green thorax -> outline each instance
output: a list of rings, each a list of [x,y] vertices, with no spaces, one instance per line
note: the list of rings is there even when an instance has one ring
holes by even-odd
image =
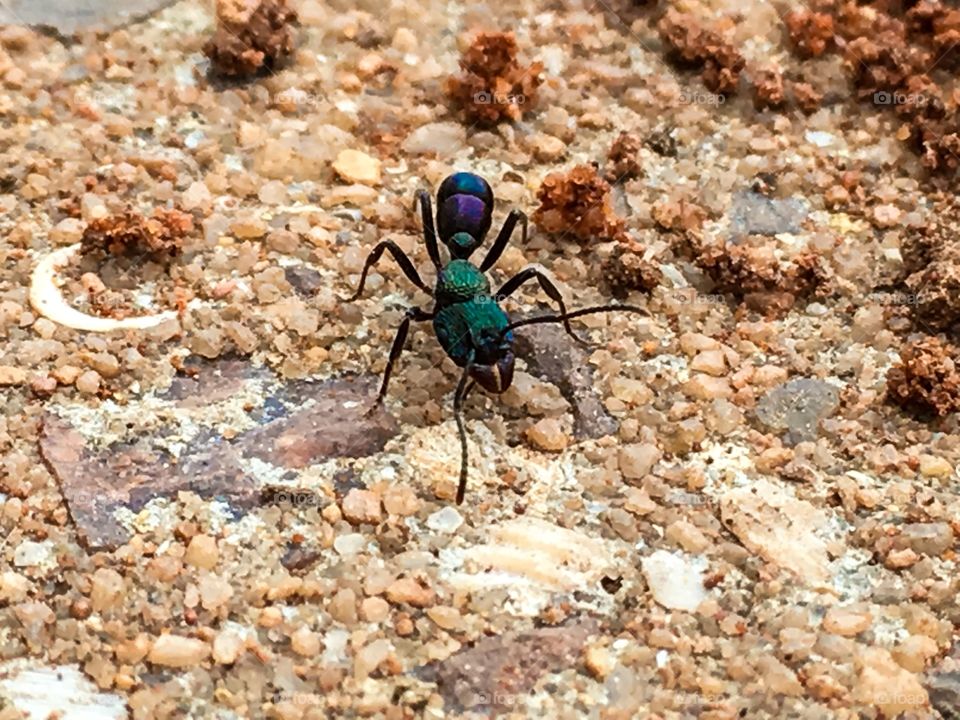
[[[439,272],[435,293],[435,298],[439,307],[464,302],[477,297],[488,297],[490,292],[489,282],[483,273],[475,266],[467,260],[457,259],[450,262]]]

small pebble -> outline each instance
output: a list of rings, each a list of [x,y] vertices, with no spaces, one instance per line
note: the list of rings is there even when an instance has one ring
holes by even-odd
[[[389,601],[395,604],[406,604],[422,608],[432,605],[435,600],[435,592],[425,580],[419,580],[408,577],[395,580],[387,589],[386,594]]]
[[[243,651],[245,646],[245,640],[238,634],[229,630],[225,630],[218,633],[214,639],[212,652],[213,658],[218,664],[228,665],[235,662]]]
[[[351,524],[357,525],[365,523],[378,524],[382,518],[380,494],[371,491],[354,488],[350,490],[344,498],[341,504],[343,515]]]
[[[351,149],[344,149],[338,155],[333,164],[333,168],[339,176],[348,182],[375,186],[381,183],[381,164],[379,160],[359,151]]]
[[[299,655],[308,658],[313,658],[317,656],[321,649],[321,640],[319,634],[310,630],[307,626],[302,626],[290,635],[291,649]]]
[[[219,559],[219,552],[215,538],[204,534],[197,534],[191,540],[184,556],[184,561],[188,564],[200,568],[209,570],[215,567]]]
[[[21,368],[10,366],[0,366],[0,386],[8,386],[21,385],[25,383],[28,376],[27,371]]]
[[[76,379],[74,384],[78,391],[86,395],[93,395],[98,393],[101,385],[101,376],[95,371],[92,370],[81,373]]]
[[[155,664],[169,667],[186,668],[196,666],[210,655],[211,649],[209,645],[201,640],[177,635],[167,634],[159,637],[155,640],[147,656],[148,661]]]
[[[642,569],[654,599],[665,608],[693,612],[707,596],[703,581],[702,571],[695,565],[692,559],[682,554],[658,550],[642,559]]]
[[[463,518],[457,510],[453,506],[447,505],[440,510],[433,513],[428,517],[426,523],[429,528],[437,532],[446,533],[454,533],[463,523]]]
[[[829,609],[823,619],[823,628],[828,632],[846,637],[853,637],[867,630],[872,624],[873,620],[872,616],[868,611],[834,606]]]
[[[648,475],[660,458],[660,451],[657,446],[649,443],[640,443],[636,444],[628,444],[620,448],[618,456],[618,462],[621,473],[628,479],[641,479]]]
[[[389,603],[379,597],[371,597],[365,599],[361,605],[361,614],[364,620],[371,623],[380,623],[388,617],[390,609]]]
[[[535,448],[546,451],[560,452],[568,446],[570,439],[558,418],[543,418],[526,430],[526,437]]]

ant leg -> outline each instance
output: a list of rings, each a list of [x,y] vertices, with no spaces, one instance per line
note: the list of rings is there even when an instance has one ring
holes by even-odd
[[[559,305],[562,322],[567,333],[578,343],[586,346],[590,344],[575,333],[570,325],[567,310],[560,291],[549,277],[539,268],[535,266],[528,266],[507,281],[496,294],[495,298],[498,302],[511,294],[530,279],[536,278],[546,294]]]
[[[383,375],[381,385],[376,400],[367,413],[372,413],[383,404],[394,365],[403,351],[411,321],[425,321],[433,318],[433,313],[429,313],[418,307],[407,309],[406,314],[398,329],[389,353],[388,362]]]
[[[467,384],[471,367],[468,363],[464,370],[456,390],[454,398],[454,415],[458,430],[461,447],[461,463],[458,487],[456,498],[456,504],[461,505],[464,498],[468,475],[468,449],[466,432],[462,415],[462,407],[466,396],[474,383]]]
[[[382,256],[385,251],[389,251],[409,280],[419,288],[432,296],[431,290],[424,284],[411,260],[406,255],[394,242],[387,240],[377,244],[368,256],[363,269],[358,289],[353,296],[345,299],[341,298],[342,302],[351,302],[357,299],[362,293],[370,269]]]
[[[422,189],[416,192],[414,206],[419,205],[421,213],[424,236],[428,254],[431,260],[438,272],[442,269],[442,264],[439,251],[437,235],[433,215],[431,199],[428,191]]]
[[[500,257],[511,237],[518,222],[522,222],[522,244],[526,244],[528,232],[528,218],[522,211],[514,210],[509,214],[491,248],[479,267],[482,272],[486,272],[493,267]]]

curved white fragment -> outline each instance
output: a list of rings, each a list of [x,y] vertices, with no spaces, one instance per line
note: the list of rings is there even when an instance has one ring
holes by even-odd
[[[176,311],[166,311],[155,314],[118,319],[98,317],[83,313],[69,306],[56,282],[56,275],[80,250],[80,242],[55,251],[43,258],[37,265],[32,273],[29,297],[32,307],[43,316],[57,323],[73,329],[96,332],[109,332],[114,330],[137,329],[144,329],[156,326],[170,319],[176,319],[177,315]]]

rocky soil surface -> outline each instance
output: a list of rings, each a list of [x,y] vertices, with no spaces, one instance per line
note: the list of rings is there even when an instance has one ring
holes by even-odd
[[[474,718],[960,718],[960,475],[960,373],[959,114],[960,12],[937,0],[803,3],[719,0],[469,3],[421,0],[154,2],[12,3],[0,15],[0,398],[0,718]],[[371,247],[390,238],[433,280],[412,196],[458,169],[482,174],[497,192],[494,233],[513,207],[532,218],[526,244],[518,233],[494,271],[494,287],[533,261],[564,285],[570,308],[625,301],[649,313],[592,315],[573,321],[590,346],[575,345],[557,324],[518,329],[516,379],[501,397],[475,392],[467,405],[471,475],[465,504],[453,503],[461,454],[450,401],[460,373],[424,325],[415,325],[381,411],[367,413],[404,310],[429,302],[386,256],[370,275],[362,299],[347,304]],[[517,318],[547,312],[553,303],[532,283],[503,303]]]

